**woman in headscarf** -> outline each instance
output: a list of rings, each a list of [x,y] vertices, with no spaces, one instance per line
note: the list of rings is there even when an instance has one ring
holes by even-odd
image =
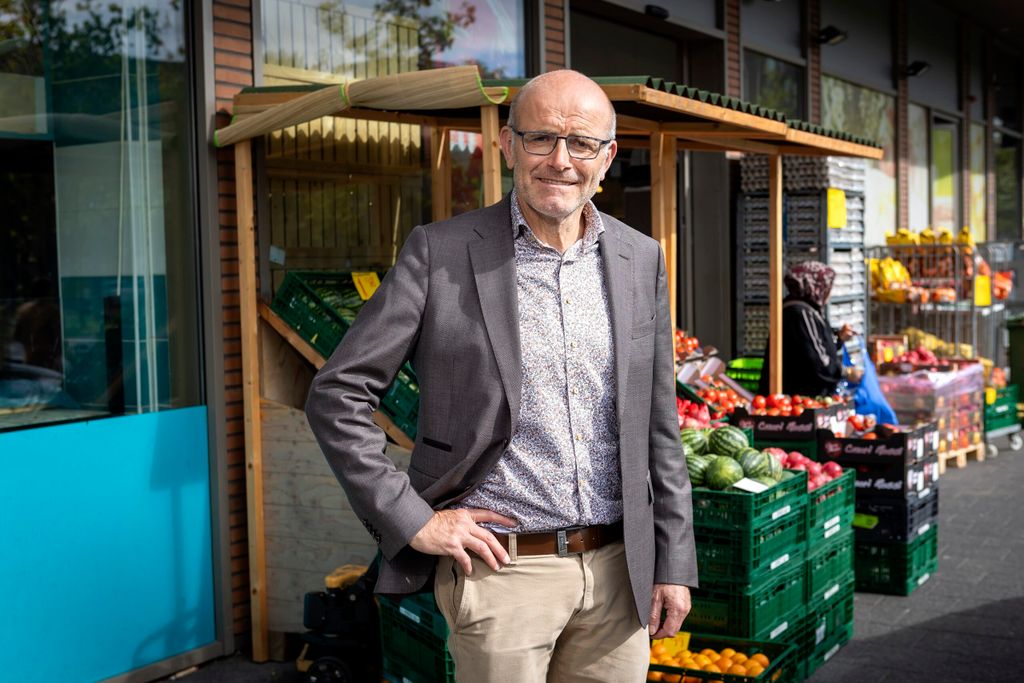
[[[859,383],[861,370],[854,368],[843,368],[840,344],[853,336],[853,329],[845,324],[838,333],[832,330],[824,315],[824,307],[831,293],[836,271],[821,262],[809,261],[791,266],[783,279],[789,293],[783,303],[782,322],[783,392],[790,395],[814,396],[834,394],[838,384],[844,377],[852,383]],[[768,354],[766,349],[764,368],[762,372],[759,393],[767,396],[769,372]]]

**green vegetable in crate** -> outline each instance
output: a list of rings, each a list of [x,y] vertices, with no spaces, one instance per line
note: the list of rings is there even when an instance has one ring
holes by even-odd
[[[707,438],[701,430],[688,428],[681,431],[681,441],[688,446],[693,454],[698,455],[704,455],[707,451],[708,443]]]
[[[773,478],[769,476],[759,476],[750,478],[753,480],[766,486],[771,487],[775,486],[778,482]]]
[[[762,477],[766,477],[770,475],[770,464],[771,456],[752,449],[745,449],[736,459],[741,466],[745,475],[750,478]]]
[[[777,482],[781,480],[784,470],[781,461],[770,453],[764,452],[764,455],[768,457],[769,470],[768,475]]]
[[[686,458],[687,469],[692,486],[701,486],[705,484],[705,473],[712,459],[705,456],[692,454]]]
[[[759,450],[752,447],[748,447],[741,449],[731,456],[738,461],[746,454],[753,452],[754,453],[760,453]]]
[[[744,477],[743,467],[731,457],[720,455],[716,455],[710,463],[705,472],[705,485],[712,489],[721,490],[727,489]]]
[[[708,440],[708,451],[732,457],[744,448],[748,448],[750,445],[745,433],[739,428],[732,426],[723,426],[713,431]]]

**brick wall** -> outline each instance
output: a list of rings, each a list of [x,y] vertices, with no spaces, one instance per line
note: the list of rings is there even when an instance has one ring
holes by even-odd
[[[724,0],[724,23],[726,35],[726,44],[727,72],[726,77],[727,95],[733,97],[742,97],[741,67],[740,30],[740,0]]]
[[[907,64],[908,46],[908,0],[897,0],[893,5],[895,34],[893,59],[897,81],[896,122],[897,170],[897,228],[907,227],[909,222],[909,91],[907,78],[904,72]]]
[[[821,47],[817,40],[820,29],[820,0],[807,0],[805,22],[806,26],[808,89],[808,106],[807,119],[813,123],[820,124],[821,120]]]
[[[225,425],[227,454],[233,632],[242,637],[250,631],[250,612],[245,461],[242,394],[238,254],[233,149],[222,149],[217,151],[218,204],[221,268],[222,276],[220,284],[223,318]],[[214,0],[212,8],[217,129],[228,124],[233,97],[242,87],[253,85],[253,50],[250,0]]]
[[[567,20],[566,13],[567,3],[562,0],[545,0],[544,7],[544,61],[543,68],[544,72],[565,68],[567,66],[566,53],[567,42],[566,25]]]

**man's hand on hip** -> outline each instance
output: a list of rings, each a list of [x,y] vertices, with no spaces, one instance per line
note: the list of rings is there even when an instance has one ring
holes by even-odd
[[[649,633],[653,639],[657,639],[674,636],[680,629],[681,625],[691,609],[691,601],[689,588],[681,585],[667,584],[655,584],[653,588],[652,600],[649,624]],[[663,609],[667,612],[664,623],[660,622]]]
[[[510,557],[491,531],[478,525],[483,522],[498,524],[506,528],[513,528],[518,525],[516,521],[492,511],[480,509],[456,509],[436,511],[433,516],[417,533],[410,542],[411,547],[420,552],[433,555],[451,555],[469,576],[472,572],[472,562],[466,550],[474,551],[493,570],[498,571],[501,566],[510,562]]]

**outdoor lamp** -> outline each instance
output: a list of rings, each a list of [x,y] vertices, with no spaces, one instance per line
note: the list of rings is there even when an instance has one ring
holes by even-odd
[[[904,74],[908,77],[913,77],[921,75],[928,71],[930,67],[930,63],[920,60],[916,60],[909,63],[905,68]]]
[[[848,36],[847,32],[840,29],[833,25],[828,25],[820,30],[817,37],[817,43],[824,45],[836,45],[844,41]]]

